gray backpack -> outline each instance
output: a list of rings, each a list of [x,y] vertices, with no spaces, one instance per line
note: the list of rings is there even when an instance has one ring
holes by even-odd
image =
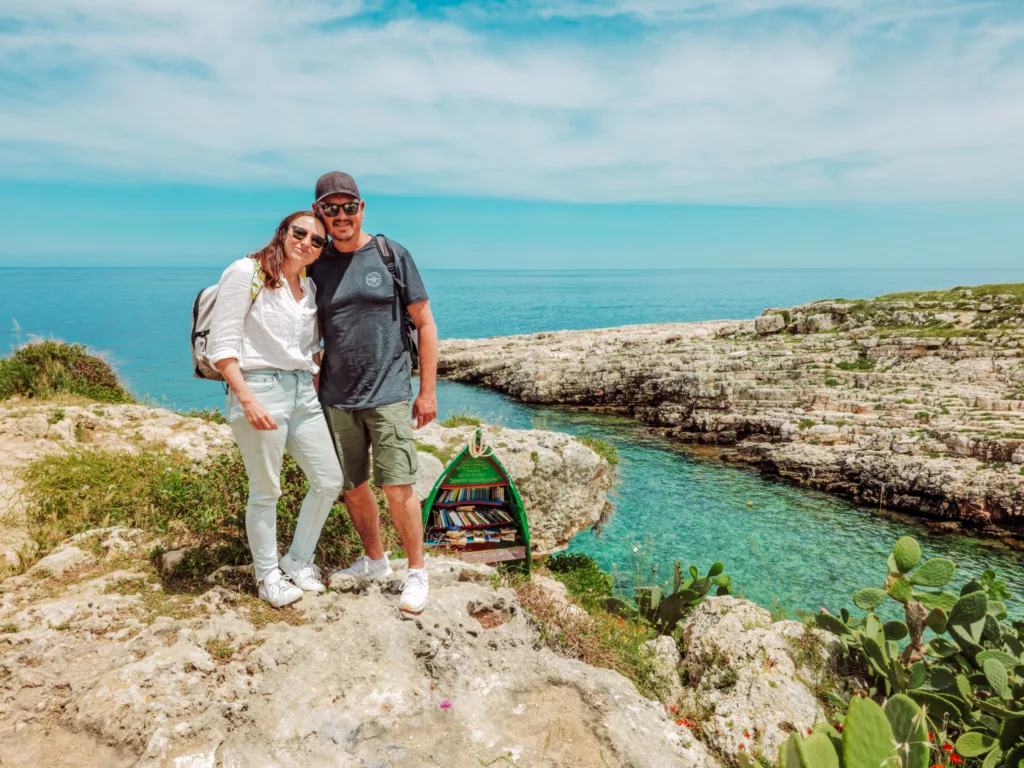
[[[213,313],[220,283],[202,289],[194,300],[192,311],[191,344],[193,373],[196,378],[218,381],[224,381],[223,374],[209,361],[208,346],[208,338],[211,329]],[[252,300],[246,314],[251,310],[256,298],[263,288],[263,275],[258,262],[255,262],[252,284]]]

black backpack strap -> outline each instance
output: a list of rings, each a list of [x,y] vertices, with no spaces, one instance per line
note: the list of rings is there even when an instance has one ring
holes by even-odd
[[[406,286],[399,276],[395,260],[390,248],[387,243],[386,237],[382,235],[375,235],[374,240],[375,244],[381,259],[384,263],[397,285],[404,289]]]

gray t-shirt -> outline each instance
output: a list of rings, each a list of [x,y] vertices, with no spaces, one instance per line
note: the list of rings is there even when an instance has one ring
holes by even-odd
[[[307,272],[315,284],[318,315],[324,339],[324,356],[321,372],[319,395],[322,404],[352,410],[377,407],[412,399],[410,360],[405,344],[402,308],[428,298],[422,279],[408,251],[392,240],[387,239],[399,276],[406,286],[400,289],[401,307],[396,300],[395,284],[377,249],[373,239],[354,253],[337,252],[332,242]]]

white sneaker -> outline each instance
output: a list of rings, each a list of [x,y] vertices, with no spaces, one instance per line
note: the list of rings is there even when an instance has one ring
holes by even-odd
[[[260,582],[258,591],[259,597],[275,608],[280,608],[292,604],[303,597],[303,591],[286,579],[279,569],[275,569]]]
[[[409,613],[418,614],[423,611],[427,603],[429,582],[428,575],[425,569],[409,570],[401,595],[400,609]]]
[[[331,577],[339,575],[346,575],[361,579],[377,580],[393,573],[393,571],[385,553],[385,557],[380,561],[373,561],[366,555],[360,556],[352,565],[347,568],[337,570],[331,573]]]
[[[326,588],[322,581],[322,573],[319,567],[310,562],[301,562],[292,558],[289,553],[280,559],[280,568],[293,584],[301,590],[320,593],[325,592]]]

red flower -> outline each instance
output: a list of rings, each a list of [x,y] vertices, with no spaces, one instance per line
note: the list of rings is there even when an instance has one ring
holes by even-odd
[[[750,736],[749,732],[745,731],[744,734],[744,738],[750,738]]]
[[[623,618],[619,618],[618,620],[621,626],[625,624],[625,620]]]
[[[948,752],[952,752],[954,748],[953,745],[946,743],[948,744],[943,744],[941,748],[945,751]]]
[[[682,726],[685,724],[685,720],[684,719],[680,719],[676,721],[676,725],[678,726]]]
[[[928,732],[928,739],[929,741],[933,741],[934,739],[934,735],[932,732]]]
[[[841,723],[836,724],[836,728],[840,733],[843,731],[844,727],[845,726]]]
[[[739,747],[740,750],[744,750],[745,749],[745,745],[744,744],[740,744]]]
[[[677,705],[671,705],[670,707],[669,705],[669,710],[674,713],[676,713],[678,709]]]
[[[961,757],[953,753],[950,757],[951,762],[955,764],[961,764],[963,761]]]
[[[807,733],[808,735],[812,735],[813,732],[811,728],[807,729]]]

